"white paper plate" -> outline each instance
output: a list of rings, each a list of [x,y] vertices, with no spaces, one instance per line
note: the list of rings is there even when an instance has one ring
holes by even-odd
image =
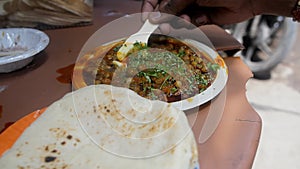
[[[34,55],[38,53],[44,49],[49,43],[49,37],[44,33],[38,30],[29,28],[9,28],[5,29],[0,29],[0,73],[5,73],[13,71],[21,68],[25,66],[32,61]]]
[[[220,69],[218,70],[216,78],[210,86],[204,91],[199,94],[196,95],[187,99],[174,102],[171,103],[172,105],[181,110],[187,110],[201,105],[209,101],[214,98],[222,91],[225,86],[227,82],[228,76],[228,72],[227,67],[224,61],[219,55],[216,51],[205,45],[204,44],[194,40],[185,40],[186,43],[188,43],[211,58],[216,63],[220,65]]]
[[[188,39],[183,40],[183,41],[194,49],[199,51],[204,54],[208,57],[210,57],[212,61],[220,66],[220,69],[218,69],[216,78],[210,86],[204,91],[199,94],[196,95],[187,99],[182,100],[170,103],[172,104],[172,105],[181,110],[186,110],[194,108],[203,104],[211,100],[217,96],[223,89],[225,86],[227,82],[228,76],[228,70],[226,65],[223,59],[219,55],[216,51],[204,44],[198,41],[190,39]],[[85,56],[86,52],[91,50],[86,48],[88,48],[95,47],[93,40],[88,40],[88,41],[85,45],[81,50],[81,52],[80,56]],[[123,38],[106,43],[105,43],[101,46],[105,46],[125,39]],[[88,84],[86,85],[90,85],[92,84]],[[96,78],[95,76],[94,79]]]

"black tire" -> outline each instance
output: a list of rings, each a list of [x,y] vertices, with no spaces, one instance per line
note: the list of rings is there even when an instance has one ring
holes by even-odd
[[[262,74],[270,72],[276,66],[288,55],[292,48],[296,39],[297,29],[297,23],[294,22],[289,18],[274,16],[266,16],[256,16],[254,19],[240,23],[234,26],[232,33],[232,35],[244,45],[245,49],[236,55],[242,56],[243,61],[247,64],[254,74]]]

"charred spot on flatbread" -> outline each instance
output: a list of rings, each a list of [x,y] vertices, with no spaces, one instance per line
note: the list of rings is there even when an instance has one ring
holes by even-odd
[[[56,160],[57,157],[51,156],[46,156],[44,160],[46,163],[52,162]]]

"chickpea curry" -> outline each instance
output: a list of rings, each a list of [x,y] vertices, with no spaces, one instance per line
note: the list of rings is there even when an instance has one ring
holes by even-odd
[[[123,45],[124,41],[121,41],[115,44],[114,47],[109,50],[99,63],[94,84],[110,84],[115,86],[126,87],[134,91],[143,97],[150,99],[163,100],[163,101],[172,102],[186,99],[202,92],[210,86],[216,77],[217,71],[219,69],[219,65],[210,60],[210,58],[204,53],[197,51],[183,42],[177,39],[162,35],[151,35],[151,36],[147,45],[142,43],[136,42],[132,50],[124,60],[120,61],[117,57],[118,49]]]

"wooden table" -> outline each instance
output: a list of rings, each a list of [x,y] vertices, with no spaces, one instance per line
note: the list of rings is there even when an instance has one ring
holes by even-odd
[[[89,26],[50,30],[44,31],[50,38],[50,44],[44,51],[35,56],[34,61],[26,67],[18,71],[7,74],[0,74],[0,86],[5,86],[5,90],[0,93],[0,130],[28,114],[40,108],[46,107],[72,90],[70,83],[61,83],[58,79],[61,75],[58,70],[74,63],[83,45],[94,32],[107,23],[126,14],[139,12],[141,2],[132,0],[122,1],[113,0],[111,1],[95,1],[94,18],[94,23]],[[199,154],[199,158],[201,169],[246,169],[251,168],[255,155],[259,141],[261,130],[261,119],[248,103],[245,94],[245,84],[252,74],[247,67],[240,59],[236,58],[226,58],[225,60],[229,69],[229,77],[227,85],[221,94],[214,100],[202,106],[195,111],[186,111],[187,115],[191,119],[197,114],[196,120],[193,124],[193,129],[198,143]],[[234,39],[219,28],[215,26],[207,26],[201,28],[207,35],[213,43],[217,50],[228,51],[239,50],[241,47]],[[131,8],[127,8],[129,1]]]

